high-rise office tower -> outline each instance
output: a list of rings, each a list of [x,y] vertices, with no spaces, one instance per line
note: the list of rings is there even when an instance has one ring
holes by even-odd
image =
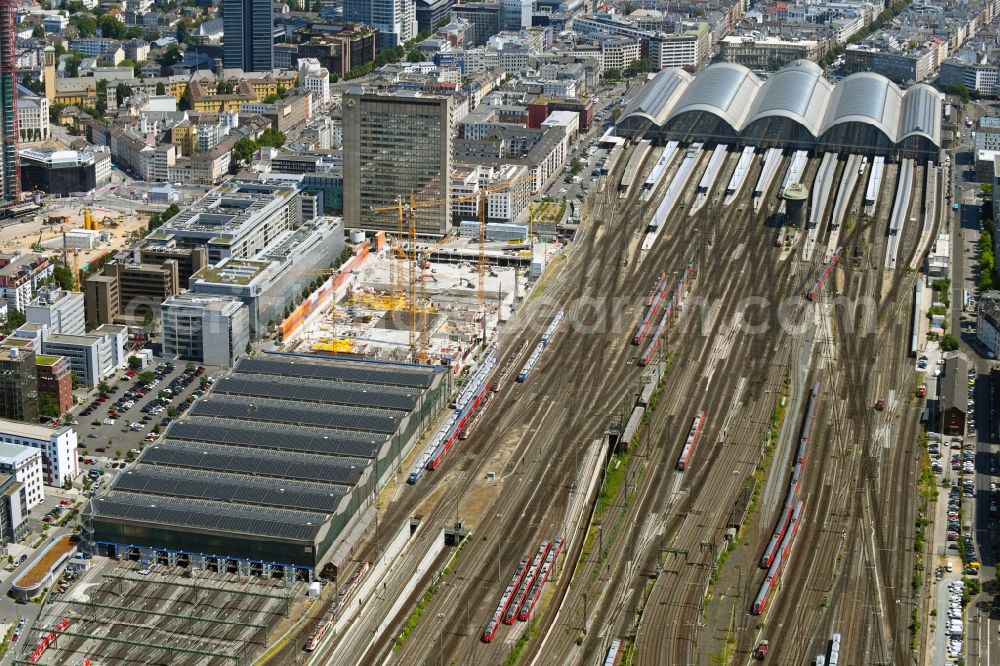
[[[378,30],[378,48],[387,48],[399,45],[415,37],[418,33],[415,0],[345,0],[343,4],[344,20],[370,25]]]
[[[0,120],[0,136],[3,167],[0,197],[0,206],[20,203],[21,195],[18,150],[18,137],[19,131],[17,115],[16,90],[16,48],[15,25],[16,4],[14,0],[0,0],[0,112],[3,116]]]
[[[238,68],[248,72],[268,72],[274,69],[273,44],[274,37],[273,10],[273,0],[222,0],[224,30],[223,59],[225,68]]]
[[[344,218],[346,227],[395,232],[398,226],[396,216],[390,212],[376,212],[374,208],[392,206],[399,197],[408,202],[411,193],[420,205],[416,212],[417,234],[421,236],[443,236],[447,231],[451,215],[451,156],[450,97],[403,91],[392,94],[368,94],[356,87],[344,95],[343,109],[344,157]]]

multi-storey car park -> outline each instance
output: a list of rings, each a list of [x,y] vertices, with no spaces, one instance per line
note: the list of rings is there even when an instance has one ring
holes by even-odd
[[[364,528],[374,515],[374,499],[433,415],[444,405],[446,382],[441,368],[279,355],[242,359],[232,374],[218,380],[209,394],[194,404],[188,415],[169,426],[162,440],[144,451],[133,468],[118,477],[108,491],[93,499],[85,513],[85,546],[95,554],[192,568],[289,579],[312,579],[325,565],[335,569],[345,560],[354,528]]]
[[[687,143],[697,141],[709,144],[750,145],[760,150],[773,147],[801,150],[937,160],[941,143],[942,102],[939,93],[928,85],[913,85],[904,91],[883,76],[868,72],[853,74],[834,84],[824,78],[822,68],[808,60],[795,60],[764,81],[742,65],[726,62],[714,63],[695,76],[680,69],[663,69],[631,102],[617,123],[617,134],[622,137],[654,139],[660,144],[675,140]]]

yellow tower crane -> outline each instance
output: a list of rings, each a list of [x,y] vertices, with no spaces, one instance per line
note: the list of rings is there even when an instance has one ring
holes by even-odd
[[[390,287],[395,295],[405,295],[410,316],[408,324],[411,355],[414,360],[425,360],[427,343],[426,316],[423,324],[422,336],[417,334],[418,291],[423,291],[424,281],[420,279],[419,254],[428,256],[442,244],[418,254],[416,247],[416,213],[418,209],[440,206],[445,200],[440,199],[418,200],[411,191],[408,202],[397,196],[395,205],[371,208],[372,212],[395,212],[397,220],[397,238],[390,246],[394,261],[390,263]],[[534,177],[529,173],[521,177],[482,188],[478,192],[450,198],[452,203],[478,201],[479,240],[478,281],[477,295],[483,322],[483,335],[485,340],[486,301],[485,280],[488,268],[485,252],[486,228],[489,196],[515,187]],[[403,279],[403,263],[408,265],[408,279],[405,285]],[[404,251],[401,243],[405,232],[409,247]]]

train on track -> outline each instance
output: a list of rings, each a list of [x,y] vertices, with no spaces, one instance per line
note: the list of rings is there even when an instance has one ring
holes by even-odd
[[[515,379],[519,383],[525,382],[545,349],[552,340],[559,326],[562,322],[564,318],[564,310],[559,310],[547,329],[536,347]]]
[[[518,565],[492,617],[483,631],[482,638],[483,642],[492,642],[506,612],[513,599],[516,592],[528,571],[529,565],[529,558],[523,557]]]
[[[779,515],[777,525],[760,561],[761,568],[769,568],[772,564],[778,549],[790,525],[795,505],[799,495],[799,488],[805,463],[806,455],[812,431],[821,383],[816,381],[810,392],[805,414],[799,434],[798,444],[793,462],[792,471],[785,502]]]
[[[370,568],[370,563],[366,561],[356,566],[345,582],[344,586],[340,589],[331,607],[323,616],[305,644],[303,649],[308,652],[313,652],[327,633],[332,627],[339,614],[346,606],[351,597]]]
[[[436,469],[458,439],[462,429],[466,427],[470,417],[475,413],[491,390],[491,386],[487,381],[489,374],[497,365],[497,359],[494,353],[489,352],[483,363],[469,379],[452,405],[456,409],[446,419],[416,462],[407,479],[409,485],[417,484],[425,469]]]
[[[503,388],[507,381],[527,343],[523,338],[509,356],[507,360],[498,372],[492,384],[492,391],[496,393],[500,392]]]
[[[552,542],[543,540],[532,560],[527,557],[522,558],[500,600],[494,613],[484,629],[482,636],[483,642],[492,642],[498,629],[501,624],[513,624],[515,619],[523,622],[529,619],[541,594],[541,590],[553,568],[563,546],[564,540],[560,538]]]
[[[685,471],[689,463],[691,455],[701,433],[706,416],[705,411],[698,411],[694,418],[683,448],[677,462],[676,467],[680,471]]]
[[[70,620],[64,617],[43,637],[28,657],[28,662],[33,663],[37,662],[52,643],[56,640],[58,633],[67,629],[70,624]]]
[[[835,251],[833,256],[830,260],[824,267],[817,279],[810,290],[806,292],[805,296],[807,300],[814,301],[817,296],[819,291],[826,279],[832,272],[843,253],[843,247],[839,246]]]
[[[615,637],[612,641],[604,661],[604,666],[617,666],[619,663],[623,652],[622,647],[621,640]]]
[[[802,520],[802,515],[804,511],[804,503],[800,500],[797,504],[788,528],[784,536],[779,550],[776,554],[756,597],[751,610],[754,615],[760,615],[764,613],[775,589],[779,583],[785,566],[790,557],[792,545]]]
[[[661,343],[662,339],[668,328],[675,308],[678,307],[684,295],[691,275],[693,271],[693,265],[689,264],[682,273],[681,277],[675,286],[670,298],[667,300],[663,314],[657,327],[653,333],[648,344],[638,362],[639,367],[644,367],[651,362]]]
[[[647,310],[632,339],[632,345],[639,345],[646,334],[653,320],[654,316],[664,297],[668,288],[668,281],[665,273],[661,273],[646,299]]]
[[[513,624],[517,619],[520,609],[527,597],[530,588],[540,571],[550,546],[549,541],[543,541],[535,555],[527,572],[520,584],[516,592],[512,601],[504,614],[503,623],[509,625]]]
[[[525,622],[529,620],[536,604],[541,595],[542,586],[544,585],[548,578],[562,549],[564,541],[560,537],[549,549],[542,567],[529,590],[527,595],[518,613],[518,621]]]

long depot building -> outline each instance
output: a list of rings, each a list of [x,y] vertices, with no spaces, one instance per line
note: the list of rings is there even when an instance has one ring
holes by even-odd
[[[242,359],[230,375],[217,380],[209,394],[193,404],[188,414],[168,426],[163,438],[143,451],[136,463],[120,474],[108,490],[92,499],[85,513],[84,543],[94,554],[256,576],[311,579],[328,564],[336,567],[346,556],[354,531],[365,527],[373,515],[375,498],[446,397],[445,378],[441,368],[277,354]]]
[[[810,60],[795,60],[763,81],[744,66],[727,62],[714,63],[695,76],[677,67],[658,72],[634,98],[617,120],[617,135],[628,138],[718,144],[844,153],[938,161],[941,142],[942,95],[929,85],[919,84],[903,90],[883,76],[869,72],[855,73],[834,84],[824,78],[822,68]]]

